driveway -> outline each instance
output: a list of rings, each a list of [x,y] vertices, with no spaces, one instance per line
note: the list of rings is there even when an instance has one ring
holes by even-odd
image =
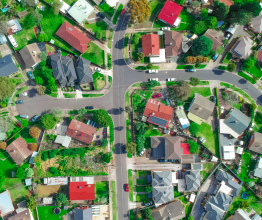
[[[3,58],[4,57],[7,55],[12,54],[12,52],[8,45],[6,44],[2,44],[4,45],[0,45],[0,52]]]

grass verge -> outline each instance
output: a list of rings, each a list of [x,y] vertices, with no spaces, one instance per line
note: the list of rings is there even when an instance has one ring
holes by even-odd
[[[133,182],[132,173],[132,169],[129,169],[128,172],[128,176],[129,190],[129,199],[132,203],[133,201]]]
[[[117,198],[116,189],[116,182],[114,181],[111,182],[112,186],[112,195],[113,193],[112,202],[113,216],[113,220],[117,220],[117,211],[116,196]]]
[[[253,78],[246,74],[240,71],[238,73],[239,77],[240,76],[247,80],[253,84],[257,83],[255,82],[257,81],[253,80]]]
[[[114,16],[113,20],[113,24],[116,24],[119,16],[120,16],[120,14],[123,8],[123,4],[120,4],[120,5],[117,10]]]

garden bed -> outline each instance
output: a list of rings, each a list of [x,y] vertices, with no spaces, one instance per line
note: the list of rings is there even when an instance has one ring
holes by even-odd
[[[82,94],[82,97],[86,98],[91,97],[100,97],[104,95],[102,94]]]
[[[98,72],[95,72],[93,75],[93,80],[94,90],[101,90],[105,85],[105,76],[102,74]]]

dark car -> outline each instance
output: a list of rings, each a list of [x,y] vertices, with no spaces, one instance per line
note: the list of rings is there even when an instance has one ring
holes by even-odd
[[[123,146],[123,152],[126,153],[126,146]]]
[[[170,162],[175,163],[177,161],[175,159],[171,159],[167,161]]]
[[[93,109],[93,106],[86,106],[85,110],[86,109]]]
[[[18,104],[21,104],[25,102],[24,100],[19,100],[14,103]]]
[[[106,17],[100,12],[98,12],[98,16],[99,16],[104,19]]]
[[[167,160],[163,159],[159,159],[158,162],[167,162]]]
[[[28,71],[28,74],[31,79],[34,79],[34,77],[31,71]]]
[[[144,206],[149,206],[153,205],[153,202],[151,201],[147,203],[144,203]]]
[[[216,96],[213,96],[213,102],[216,103]]]
[[[38,118],[40,116],[36,115],[32,118],[32,122],[35,122]]]

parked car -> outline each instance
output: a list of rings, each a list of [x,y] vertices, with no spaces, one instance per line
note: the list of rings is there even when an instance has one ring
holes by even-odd
[[[151,73],[158,73],[158,70],[156,69],[149,69],[148,72]]]
[[[139,156],[142,156],[144,154],[145,150],[145,148],[143,148],[143,149],[139,154]]]
[[[150,81],[158,81],[158,78],[150,78]]]
[[[231,34],[227,34],[225,38],[226,39],[228,40],[230,38]]]
[[[224,111],[224,107],[222,105],[221,108],[220,106],[221,113],[222,115]]]
[[[32,118],[32,122],[35,122],[39,117],[40,116],[36,115]]]
[[[98,12],[98,16],[99,16],[104,19],[106,17],[100,12]]]
[[[94,70],[96,72],[101,72],[101,68],[95,67]]]
[[[123,146],[123,152],[126,153],[127,153],[126,150],[126,146]]]
[[[28,119],[30,117],[27,115],[19,115],[19,117]]]
[[[212,59],[215,61],[217,59],[219,55],[218,51],[213,57]]]
[[[129,185],[127,184],[125,184],[125,191],[128,192],[129,192]]]
[[[171,162],[175,163],[177,161],[175,159],[171,159],[166,161]]]
[[[165,159],[159,159],[158,162],[167,162],[167,160]]]
[[[126,9],[122,9],[121,14],[122,15],[125,13]]]
[[[93,109],[93,106],[86,106],[85,109]]]
[[[161,94],[156,94],[158,95],[153,95],[153,98],[156,98],[161,97]]]
[[[23,92],[19,94],[19,97],[23,97],[27,96],[27,92]]]
[[[213,96],[213,102],[216,103],[216,96]]]
[[[165,31],[170,31],[170,27],[162,27],[162,29],[160,30]]]
[[[199,140],[201,143],[205,143],[206,141],[206,139],[202,137],[200,137]]]
[[[196,69],[187,69],[187,72],[196,72]]]
[[[25,102],[24,100],[19,100],[14,103],[18,104],[21,104]]]
[[[171,78],[171,81],[175,81],[175,78]]]
[[[171,81],[171,78],[168,78],[167,81]]]
[[[144,203],[144,206],[149,206],[153,205],[153,202],[151,201],[147,203]]]
[[[255,123],[254,122],[250,125],[249,130],[249,131],[253,130]]]
[[[28,71],[28,76],[29,74],[30,79],[34,79],[34,77],[31,71]]]

